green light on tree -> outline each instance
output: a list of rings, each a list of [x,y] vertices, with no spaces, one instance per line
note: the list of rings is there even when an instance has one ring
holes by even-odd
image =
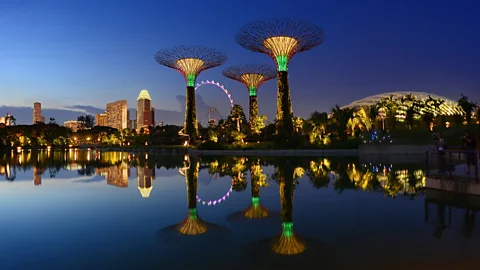
[[[285,55],[279,55],[275,57],[278,65],[278,71],[287,71],[288,69],[288,57]]]
[[[254,86],[249,86],[249,96],[257,96],[257,88]]]
[[[194,87],[195,86],[196,76],[195,74],[188,74],[187,77],[187,86],[192,87]]]
[[[189,208],[189,213],[188,215],[189,219],[194,220],[196,220],[198,218],[197,209],[195,208],[191,208],[190,210]]]
[[[254,207],[258,207],[260,204],[260,198],[258,197],[252,197],[252,206]]]
[[[285,222],[283,223],[282,224],[283,229],[282,232],[282,236],[287,237],[292,237],[293,235],[293,222]]]

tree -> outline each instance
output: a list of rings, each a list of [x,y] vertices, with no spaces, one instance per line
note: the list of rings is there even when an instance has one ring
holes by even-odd
[[[82,122],[81,127],[83,128],[87,128],[89,129],[94,127],[95,123],[95,117],[93,115],[87,114],[84,117],[83,115],[78,117],[77,116],[77,121],[78,121]]]
[[[326,125],[328,122],[328,114],[325,112],[321,112],[315,111],[311,113],[309,118],[307,119],[316,125]]]
[[[347,126],[350,132],[350,134],[354,135],[356,130],[363,131],[367,131],[371,129],[373,124],[370,118],[367,114],[363,108],[362,108],[352,113],[354,114],[352,116],[348,121]]]
[[[468,97],[462,94],[461,93],[461,97],[458,101],[459,106],[460,106],[465,113],[465,121],[469,124],[472,118],[472,112],[477,108],[478,104],[469,100]]]
[[[8,118],[11,123],[15,126],[16,124],[16,119],[13,115],[9,115]]]
[[[228,120],[232,123],[236,123],[237,132],[238,131],[240,131],[240,126],[242,123],[246,123],[246,117],[242,106],[238,104],[235,104],[232,109],[228,118]]]
[[[338,133],[338,137],[342,140],[346,140],[348,136],[347,126],[349,121],[353,116],[354,109],[350,108],[340,108],[339,105],[334,105],[336,106],[332,108],[332,123],[335,128],[336,132]]]
[[[56,122],[55,118],[51,117],[50,116],[49,123],[50,124],[56,124]]]
[[[258,116],[253,119],[253,132],[256,134],[260,134],[262,130],[266,126],[265,123],[267,119],[268,118],[264,115],[260,115],[262,116]]]

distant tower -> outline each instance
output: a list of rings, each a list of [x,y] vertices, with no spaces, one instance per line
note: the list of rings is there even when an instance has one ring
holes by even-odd
[[[146,128],[152,125],[153,125],[151,99],[147,90],[141,90],[141,91],[137,99],[137,113],[136,111],[137,117],[136,128],[138,132],[141,128]]]
[[[40,122],[44,122],[44,117],[42,120],[41,109],[41,104],[40,102],[36,102],[34,103],[33,112],[33,124],[35,124]]]

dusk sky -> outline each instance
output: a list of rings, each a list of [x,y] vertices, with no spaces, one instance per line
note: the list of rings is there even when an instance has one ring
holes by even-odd
[[[294,114],[305,117],[314,110],[327,111],[335,104],[344,105],[362,97],[395,90],[429,92],[457,100],[461,93],[480,103],[480,1],[442,0],[389,0],[275,1],[249,0],[237,1],[97,0],[0,0],[0,88],[1,94],[0,105],[19,106],[33,106],[33,101],[41,101],[46,109],[75,105],[88,105],[103,108],[107,102],[126,99],[132,109],[141,89],[148,89],[155,108],[180,111],[176,96],[185,94],[185,83],[181,74],[174,70],[158,65],[152,57],[157,50],[184,44],[200,45],[215,48],[227,54],[229,60],[222,66],[203,72],[198,79],[219,81],[229,89],[236,103],[248,108],[248,92],[243,85],[222,76],[223,69],[232,65],[252,63],[275,64],[267,55],[247,51],[234,42],[235,33],[245,24],[253,20],[276,17],[288,17],[308,21],[322,27],[325,33],[325,42],[318,47],[294,56],[289,67],[289,76]],[[276,102],[276,81],[270,81],[259,89],[259,111],[270,118],[274,117]],[[228,99],[214,86],[204,86],[198,92],[207,104],[217,107],[223,115],[228,108]]]

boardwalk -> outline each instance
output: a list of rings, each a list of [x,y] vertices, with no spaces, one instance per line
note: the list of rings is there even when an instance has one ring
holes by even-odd
[[[478,170],[479,164],[478,156],[479,152],[474,152],[476,167],[472,163],[468,172],[467,159],[471,163],[472,152],[469,158],[464,151],[458,150],[451,150],[446,152],[444,156],[439,156],[437,152],[427,152],[426,161],[426,165],[427,179],[426,188],[464,194],[480,195],[480,182]]]

